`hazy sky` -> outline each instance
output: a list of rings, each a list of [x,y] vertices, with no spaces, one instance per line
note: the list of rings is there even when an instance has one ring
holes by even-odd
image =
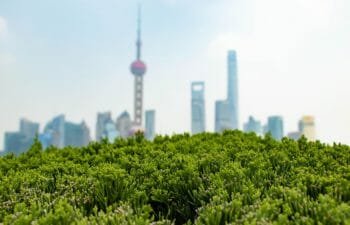
[[[156,129],[161,133],[185,132],[190,130],[190,82],[200,80],[206,82],[206,97],[207,127],[212,132],[214,125],[214,100],[226,98],[226,57],[228,49],[236,49],[238,53],[240,122],[241,127],[250,114],[265,123],[268,115],[280,115],[284,117],[285,132],[296,130],[298,120],[302,115],[310,114],[316,117],[318,139],[328,142],[338,141],[350,144],[350,1],[346,0],[150,0],[143,0],[143,58],[149,67],[145,79],[145,109],[156,109]],[[132,113],[133,87],[133,77],[129,71],[129,65],[135,59],[136,15],[137,1],[131,0],[14,0],[8,1],[2,0],[0,6],[0,150],[3,145],[3,132],[18,130],[20,117],[40,122],[41,128],[57,114],[65,113],[68,121],[80,122],[84,119],[89,124],[93,138],[97,112],[112,111],[114,119],[125,109]]]

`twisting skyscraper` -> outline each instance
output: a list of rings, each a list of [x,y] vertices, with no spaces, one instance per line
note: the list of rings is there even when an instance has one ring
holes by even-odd
[[[141,39],[141,10],[139,6],[138,11],[138,19],[137,40],[136,44],[137,48],[137,57],[135,61],[131,64],[131,72],[134,76],[135,80],[134,81],[134,126],[139,127],[143,126],[142,125],[143,105],[143,77],[146,72],[146,65],[141,59],[141,48],[142,44]]]

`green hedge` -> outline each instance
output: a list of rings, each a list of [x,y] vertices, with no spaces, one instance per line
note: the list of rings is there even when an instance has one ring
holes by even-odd
[[[295,141],[285,138],[280,141],[275,141],[269,136],[259,137],[252,133],[247,134],[237,131],[226,131],[222,134],[205,133],[192,136],[188,134],[168,136],[157,136],[153,142],[145,140],[141,133],[127,140],[118,139],[113,143],[104,141],[81,148],[68,147],[63,149],[51,147],[44,151],[37,140],[29,151],[18,156],[10,154],[0,158],[0,223],[7,224],[151,224],[323,224],[350,224],[350,147],[339,144],[328,145],[317,142],[308,142],[305,138]]]

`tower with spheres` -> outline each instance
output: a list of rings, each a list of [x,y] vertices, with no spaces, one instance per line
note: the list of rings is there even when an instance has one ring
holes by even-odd
[[[142,44],[141,39],[141,21],[140,8],[139,6],[138,15],[138,19],[137,40],[136,44],[137,48],[137,53],[136,51],[137,56],[136,60],[132,63],[130,68],[131,72],[134,76],[134,125],[135,129],[141,129],[142,125],[143,105],[143,78],[146,72],[146,65],[141,59],[141,48]]]

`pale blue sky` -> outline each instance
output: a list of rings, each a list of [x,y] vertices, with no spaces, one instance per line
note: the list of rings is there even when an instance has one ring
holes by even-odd
[[[145,78],[145,109],[156,108],[156,126],[159,133],[185,132],[190,130],[190,81],[201,80],[206,82],[207,127],[211,131],[214,126],[214,101],[226,97],[226,56],[228,48],[238,50],[240,121],[241,126],[251,114],[265,123],[267,116],[278,114],[284,117],[286,131],[297,130],[297,120],[303,115],[310,114],[316,117],[318,138],[326,142],[339,141],[350,144],[350,88],[350,4],[348,0],[214,0],[143,0],[143,57],[149,68]],[[128,67],[135,57],[136,19],[137,0],[32,0],[2,0],[0,6],[0,150],[3,145],[3,132],[18,130],[19,118],[24,117],[41,123],[41,127],[55,115],[65,113],[68,120],[75,122],[86,120],[94,137],[96,114],[102,111],[112,111],[114,118],[124,110],[132,111],[133,78]]]

